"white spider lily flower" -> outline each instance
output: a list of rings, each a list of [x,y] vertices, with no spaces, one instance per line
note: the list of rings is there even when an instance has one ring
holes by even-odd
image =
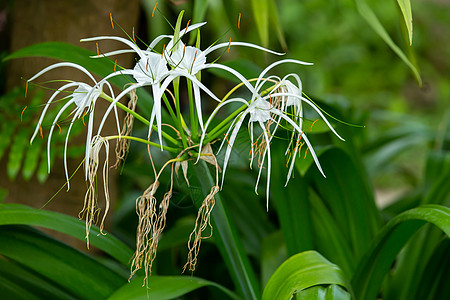
[[[268,131],[265,124],[267,121],[272,120],[271,113],[273,109],[268,101],[267,101],[259,97],[257,99],[249,103],[242,99],[230,99],[229,102],[241,102],[247,105],[248,107],[236,117],[226,134],[227,138],[223,140],[218,152],[221,150],[225,142],[227,142],[227,146],[223,164],[222,183],[222,188],[224,181],[226,170],[234,143],[240,128],[241,127],[246,116],[249,115],[250,139],[251,137],[252,156],[251,160],[253,160],[253,123],[257,123],[262,131],[265,144],[265,148],[263,152],[263,157],[261,162],[260,169],[255,187],[255,191],[257,194],[257,188],[265,158],[267,153],[267,173],[266,196],[266,205],[268,210],[270,186],[271,164],[270,149],[271,135]]]
[[[172,64],[175,70],[185,71],[189,73],[194,75],[201,71],[206,63],[206,57],[204,53],[199,49],[195,47],[182,45],[178,49],[174,51],[170,57],[171,66]]]
[[[42,70],[28,80],[28,81],[32,81],[48,71],[61,67],[72,67],[78,69],[91,78],[95,85],[91,86],[85,83],[70,81],[56,90],[49,99],[44,107],[34,132],[30,141],[31,144],[41,129],[41,125],[48,109],[50,105],[61,92],[65,92],[71,88],[75,88],[71,95],[65,98],[67,101],[58,112],[53,121],[49,132],[49,136],[47,142],[47,154],[48,172],[50,172],[51,164],[50,154],[51,144],[51,140],[55,126],[60,126],[56,124],[62,115],[71,105],[75,105],[74,109],[69,115],[73,115],[66,136],[64,150],[64,167],[66,179],[69,188],[69,176],[67,162],[67,155],[68,141],[73,124],[77,119],[84,118],[85,115],[94,110],[96,101],[102,93],[103,84],[99,85],[92,75],[83,67],[73,63],[66,62],[62,63],[56,63]],[[91,139],[93,127],[93,118],[89,115],[86,144],[86,148],[88,149],[91,143]],[[117,110],[115,114],[119,135],[120,131]],[[112,87],[106,82],[107,85],[112,95],[113,95]]]
[[[138,83],[142,83],[147,82],[151,84],[159,84],[163,78],[167,76],[169,71],[167,67],[166,61],[161,55],[151,52],[146,54],[144,58],[140,59],[133,69],[134,72],[132,73],[133,77]]]
[[[130,49],[117,50],[92,56],[92,58],[108,57],[111,56],[126,53],[137,53],[141,59],[145,59],[146,54],[152,53],[155,51],[155,47],[164,39],[168,38],[171,39],[166,48],[166,52],[173,48],[173,35],[160,35],[151,42],[146,50],[140,49],[134,42],[127,39],[115,36],[103,36],[87,38],[81,39],[80,42],[87,42],[105,40],[116,40],[128,45]],[[201,23],[193,24],[184,29],[180,31],[180,38],[187,33],[200,27],[206,24],[206,21]]]

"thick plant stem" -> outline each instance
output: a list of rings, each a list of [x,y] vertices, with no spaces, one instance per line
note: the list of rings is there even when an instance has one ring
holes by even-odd
[[[236,229],[229,216],[219,193],[215,195],[215,205],[212,211],[211,216],[213,228],[213,235],[217,246],[225,262],[235,285],[240,295],[245,299],[261,299],[261,294],[259,285]],[[204,198],[208,195],[212,187],[216,185],[216,181],[213,176],[206,162],[201,160],[194,165],[191,164],[189,169],[194,170],[190,182],[190,192],[196,207],[200,207]]]

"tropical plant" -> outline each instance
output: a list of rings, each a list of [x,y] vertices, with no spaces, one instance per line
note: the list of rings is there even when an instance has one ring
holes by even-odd
[[[188,299],[285,299],[345,299],[445,299],[450,297],[448,279],[450,219],[448,178],[450,171],[447,130],[437,131],[411,122],[383,132],[378,139],[368,143],[362,126],[350,124],[367,124],[367,116],[333,101],[307,96],[307,87],[296,73],[273,75],[278,66],[293,65],[298,69],[312,68],[302,61],[285,57],[264,68],[243,59],[219,62],[240,45],[274,57],[281,54],[250,43],[215,39],[202,51],[200,37],[207,1],[194,1],[194,22],[183,25],[181,12],[171,35],[160,35],[149,44],[132,33],[128,39],[113,37],[87,38],[84,42],[97,42],[97,54],[75,46],[56,42],[34,45],[9,55],[6,60],[32,56],[57,58],[66,62],[53,64],[28,80],[26,89],[42,74],[60,67],[71,67],[91,77],[91,83],[64,81],[47,102],[34,130],[23,133],[23,139],[32,135],[35,156],[26,161],[28,176],[34,173],[41,150],[47,149],[39,168],[50,167],[54,151],[66,158],[71,129],[80,133],[84,123],[87,128],[84,167],[87,189],[83,211],[84,222],[65,215],[15,204],[0,204],[0,278],[0,293],[8,299],[171,299],[184,296]],[[389,160],[407,147],[424,141],[430,144],[422,183],[409,195],[382,209],[377,208],[370,179]],[[117,139],[117,165],[122,163],[122,201],[113,214],[115,229],[107,235],[103,225],[109,205],[101,216],[97,204],[97,189],[108,195],[109,143]],[[358,10],[395,53],[413,70],[416,79],[420,81],[418,70],[393,42],[364,1],[356,1]],[[38,226],[71,235],[102,251],[103,255],[86,255],[30,226]],[[273,1],[251,1],[254,12],[258,4],[263,13],[255,17],[263,46],[268,46],[268,22],[278,24],[277,14],[264,18],[275,5]],[[137,56],[134,69],[121,68],[110,56],[131,52]],[[410,1],[399,1],[409,40],[412,41]],[[102,136],[103,123],[111,112],[116,121],[117,136]],[[101,53],[101,40],[118,39],[127,49]],[[10,173],[17,176],[22,158],[9,155]],[[97,188],[97,176],[102,148],[106,154],[102,170],[105,181]],[[94,115],[96,101],[107,101],[111,104],[105,113]],[[69,107],[73,107],[68,128],[57,123]],[[51,124],[46,148],[37,135],[44,135],[43,124]],[[220,96],[211,88],[212,74],[221,82]],[[61,134],[51,143],[52,133],[61,126]],[[72,170],[65,167],[66,179],[69,184]],[[186,46],[188,32],[195,46]],[[126,113],[125,120],[119,120],[118,109]],[[178,275],[183,269],[197,276]],[[99,128],[93,126],[94,118],[100,118]],[[128,106],[118,101],[129,96]],[[25,143],[17,143],[23,146],[15,153],[24,153]],[[265,182],[262,194],[258,184],[260,180]],[[219,50],[215,59],[209,60],[214,50]],[[41,99],[36,96],[30,105],[35,105]],[[123,90],[115,95],[113,85]],[[248,134],[242,127],[248,123]],[[48,108],[56,102],[56,109]],[[111,17],[112,26],[118,26]]]

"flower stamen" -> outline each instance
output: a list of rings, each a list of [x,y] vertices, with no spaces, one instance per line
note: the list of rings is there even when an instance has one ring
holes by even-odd
[[[55,124],[59,129],[59,133],[57,134],[61,134],[61,127],[60,126],[56,121]]]
[[[239,11],[238,21],[237,26],[239,30],[240,28],[241,14]]]
[[[22,111],[21,116],[20,118],[22,123],[22,119],[25,109],[26,111],[27,106],[26,105]]]
[[[41,138],[43,138],[43,132],[41,124],[39,122],[38,127],[39,125],[39,130]]]
[[[319,122],[319,119],[316,119],[312,124],[310,128],[310,130],[311,132],[314,125],[318,120]]]
[[[186,34],[186,33],[191,21],[191,19],[189,19],[186,26],[184,34]]]
[[[158,3],[157,1],[153,9],[152,14],[152,19],[154,16],[154,14],[158,4]]]
[[[112,29],[114,29],[114,25],[112,17],[112,13],[110,11],[110,19],[112,27]]]

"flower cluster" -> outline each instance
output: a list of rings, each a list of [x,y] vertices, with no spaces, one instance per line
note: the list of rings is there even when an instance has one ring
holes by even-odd
[[[71,67],[79,70],[91,78],[91,83],[69,81],[54,92],[45,106],[32,139],[42,130],[41,124],[50,105],[62,91],[73,91],[52,122],[48,140],[48,154],[50,150],[52,132],[62,115],[70,106],[74,106],[65,145],[65,161],[70,129],[75,121],[88,115],[85,158],[85,176],[89,186],[83,211],[86,219],[87,240],[90,226],[98,211],[94,190],[94,182],[99,162],[99,153],[103,145],[108,155],[109,140],[116,139],[120,142],[134,140],[173,153],[174,158],[168,161],[160,171],[155,173],[155,181],[137,200],[137,209],[139,217],[138,243],[132,266],[132,274],[144,265],[146,273],[150,273],[160,235],[165,226],[168,203],[172,194],[172,185],[159,206],[155,197],[159,184],[158,178],[165,167],[171,165],[172,172],[181,165],[186,179],[187,160],[204,160],[216,167],[216,182],[200,209],[192,236],[194,240],[189,242],[190,251],[187,266],[193,270],[203,232],[209,224],[209,216],[214,204],[214,196],[219,190],[219,170],[222,170],[221,179],[223,188],[225,175],[236,138],[243,124],[248,124],[250,141],[250,168],[257,155],[259,169],[255,190],[258,186],[263,169],[267,169],[266,202],[268,210],[270,191],[271,165],[271,145],[280,127],[292,130],[288,151],[292,150],[294,157],[305,144],[317,167],[324,176],[320,163],[303,127],[305,105],[313,109],[336,136],[342,139],[333,128],[321,111],[310,99],[303,95],[301,78],[296,74],[289,74],[283,77],[270,74],[277,65],[284,64],[311,65],[310,63],[292,59],[282,59],[266,67],[257,78],[248,79],[236,70],[216,61],[208,62],[208,55],[222,48],[222,54],[236,46],[249,47],[279,56],[284,55],[250,43],[229,41],[212,45],[204,50],[200,49],[199,41],[195,46],[186,46],[181,38],[194,30],[199,37],[200,29],[205,23],[194,24],[181,28],[182,17],[181,13],[172,35],[162,35],[157,37],[143,49],[139,48],[134,36],[129,39],[113,36],[104,36],[82,39],[83,42],[99,42],[103,40],[113,40],[121,42],[126,48],[106,53],[98,53],[93,58],[116,56],[125,53],[133,53],[137,57],[135,66],[131,69],[119,68],[98,81],[82,66],[72,63],[58,63],[44,69],[28,81],[32,81],[50,70],[61,67]],[[200,73],[210,69],[219,69],[227,72],[238,79],[240,83],[224,97],[220,97],[202,83]],[[136,112],[136,90],[142,88],[150,89],[153,99],[152,110],[149,116],[142,116]],[[189,123],[185,123],[180,106],[180,81],[183,77],[186,82],[189,94]],[[137,119],[148,126],[148,140],[130,136],[133,119]],[[94,107],[99,98],[110,102],[109,106],[101,117],[98,127],[94,130]],[[216,115],[228,104],[242,104],[214,128],[210,128]],[[103,137],[102,132],[107,118],[114,111],[118,135]],[[109,80],[117,76],[127,76],[132,81],[116,96]],[[204,122],[201,103],[210,98],[218,104]],[[223,140],[218,151],[225,151],[223,162],[219,163],[209,144],[219,139]],[[118,109],[123,109],[127,114],[121,131]],[[291,159],[285,184],[289,181],[293,170],[295,159]],[[127,107],[118,102],[129,95],[133,105]],[[171,124],[175,137],[164,131],[166,122]],[[246,91],[239,94],[248,96],[231,97],[239,86]],[[129,148],[121,144],[118,156],[119,160]],[[157,143],[150,140],[154,130],[157,134]],[[104,182],[104,190],[108,201],[108,183]],[[106,162],[103,171],[106,179],[108,166]],[[66,178],[69,182],[69,173],[65,162]],[[163,116],[170,116],[170,120],[163,120]],[[164,107],[169,114],[161,113]],[[50,171],[50,154],[48,162]]]

